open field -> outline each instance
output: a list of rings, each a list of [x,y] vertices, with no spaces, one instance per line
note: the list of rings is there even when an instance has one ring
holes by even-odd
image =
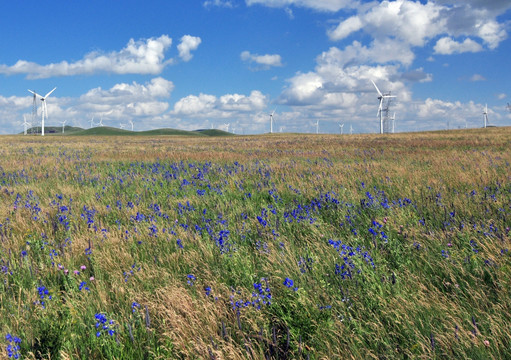
[[[511,222],[511,127],[478,130],[390,135],[274,135],[247,137],[158,137],[0,136],[0,301],[1,357],[68,359],[292,359],[447,358],[498,359],[511,358],[511,264],[509,230]]]

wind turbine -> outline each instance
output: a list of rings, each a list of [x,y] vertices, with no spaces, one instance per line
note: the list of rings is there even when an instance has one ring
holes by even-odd
[[[488,110],[487,105],[486,103],[484,110],[483,108],[483,112],[484,128],[488,127],[487,126],[488,121],[489,123],[488,118]]]
[[[353,128],[351,124],[350,125],[350,135],[354,134],[353,133]]]
[[[134,125],[132,121],[133,120],[129,120],[129,122],[131,126],[131,131],[133,131],[133,127]]]
[[[344,124],[339,124],[340,129],[340,133],[342,136],[343,132],[343,128]]]
[[[269,114],[270,118],[270,133],[273,133],[273,116],[275,112],[276,109],[275,108],[271,114]]]
[[[316,134],[319,134],[319,119],[317,119],[316,122]]]
[[[99,126],[102,127],[105,125],[102,123],[102,115],[100,118]]]
[[[93,115],[90,121],[90,128],[92,128],[94,124],[93,120],[94,122],[94,117]]]
[[[27,116],[23,115],[24,119],[24,124],[23,122],[24,128],[24,135],[27,135],[27,126],[30,124],[26,121],[26,117]]]
[[[224,123],[224,127],[226,130],[224,131],[229,132],[229,129],[230,123]]]
[[[383,108],[383,104],[384,100],[391,98],[395,98],[397,96],[391,96],[389,92],[389,94],[382,94],[373,80],[371,80],[379,96],[378,95],[378,100],[380,100],[377,115],[380,119],[380,134],[383,134],[383,114],[382,116]]]
[[[41,129],[41,135],[44,136],[44,123],[45,117],[48,118],[47,109],[46,99],[50,96],[52,92],[56,90],[56,86],[54,89],[47,93],[44,97],[31,90],[27,90],[31,93],[35,95],[40,97],[42,102],[41,105],[42,118]]]
[[[125,124],[121,123],[120,124],[120,129],[123,129],[125,126]]]
[[[68,120],[64,120],[62,123],[61,121],[62,125],[62,133],[64,133],[65,124],[67,121]]]

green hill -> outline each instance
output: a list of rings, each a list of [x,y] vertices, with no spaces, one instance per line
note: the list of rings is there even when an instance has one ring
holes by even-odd
[[[67,135],[80,136],[156,136],[207,136],[211,137],[226,136],[234,136],[234,134],[220,130],[212,129],[202,129],[190,131],[167,128],[156,129],[143,131],[132,131],[108,126],[96,127],[85,129],[79,127],[65,126],[64,130],[64,134],[62,134],[62,127],[56,126],[45,126],[45,135],[63,136]],[[27,134],[41,134],[41,127],[33,127],[27,130]]]
[[[45,135],[62,135],[62,126],[45,126]],[[65,135],[78,132],[83,130],[82,128],[78,127],[69,126],[65,126],[64,129],[64,135]],[[27,134],[41,134],[41,127],[32,127],[28,129],[27,130]],[[23,132],[18,133],[23,135]]]
[[[234,134],[222,130],[214,129],[201,129],[197,130],[192,131],[197,134],[205,135],[210,136],[234,136]]]

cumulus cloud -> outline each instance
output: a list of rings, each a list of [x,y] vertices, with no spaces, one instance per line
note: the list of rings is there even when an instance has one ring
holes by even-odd
[[[248,51],[243,51],[240,56],[242,61],[250,63],[254,63],[259,66],[258,69],[268,69],[271,67],[278,67],[282,66],[282,60],[280,55],[276,54],[268,54],[264,55],[252,54]]]
[[[141,119],[148,117],[160,116],[168,110],[170,104],[166,100],[170,95],[174,88],[174,84],[170,81],[160,77],[157,77],[144,84],[140,84],[136,82],[117,84],[110,88],[105,90],[99,87],[90,90],[78,98],[73,104],[69,104],[69,111],[75,111],[82,114],[89,114],[104,117],[105,121],[111,120],[128,119]]]
[[[471,39],[467,38],[462,42],[458,42],[448,37],[444,37],[439,39],[434,47],[435,53],[445,55],[457,53],[474,52],[479,52],[483,50],[482,46],[478,43]]]
[[[329,38],[333,41],[343,40],[354,32],[362,31],[377,41],[388,38],[398,40],[408,47],[423,47],[429,42],[441,37],[436,43],[435,52],[439,54],[448,54],[483,51],[482,45],[472,39],[477,37],[489,49],[494,49],[508,37],[504,24],[498,22],[496,16],[511,7],[501,1],[499,6],[493,7],[486,2],[476,1],[471,1],[472,5],[466,2],[462,3],[451,1],[429,1],[425,3],[409,0],[381,1],[377,6],[359,7],[356,14],[340,21],[337,26],[327,31]],[[466,38],[460,44],[452,38]]]
[[[432,38],[441,32],[444,26],[444,21],[441,16],[441,12],[442,8],[430,2],[423,4],[416,2],[401,0],[391,2],[387,1],[382,2],[377,6],[370,7],[367,11],[358,14],[340,22],[338,26],[328,32],[330,39],[335,41],[343,39],[352,33],[361,29],[376,39],[391,37],[399,39],[413,46],[422,46],[428,38]]]
[[[177,101],[174,106],[173,115],[180,117],[193,117],[228,118],[235,117],[241,113],[248,112],[260,111],[266,107],[268,98],[259,91],[253,90],[249,96],[237,94],[228,94],[218,97],[209,94],[189,95]]]
[[[188,35],[184,35],[181,39],[181,43],[177,46],[179,53],[180,58],[184,61],[186,62],[190,60],[193,56],[190,52],[196,50],[201,43],[201,38]]]
[[[82,59],[75,62],[63,61],[46,65],[41,65],[30,61],[20,60],[11,66],[5,65],[0,65],[0,74],[12,75],[19,74],[26,74],[27,79],[40,79],[54,77],[80,75],[91,75],[99,73],[130,74],[160,74],[165,67],[176,62],[172,58],[166,59],[165,54],[172,44],[172,39],[165,34],[159,37],[139,40],[130,39],[127,45],[119,51],[114,51],[107,53],[96,51],[89,53]],[[200,38],[184,35],[178,48],[181,57],[185,62],[191,58],[190,51],[195,50],[200,43]]]
[[[433,79],[433,75],[428,73],[425,73],[423,68],[419,68],[414,70],[406,72],[402,74],[402,78],[407,81],[424,83],[425,82],[431,82]]]

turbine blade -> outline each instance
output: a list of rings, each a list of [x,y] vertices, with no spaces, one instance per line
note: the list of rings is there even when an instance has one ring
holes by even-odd
[[[33,94],[42,98],[42,96],[33,91],[29,89],[28,90],[29,92]]]
[[[382,93],[380,91],[373,80],[370,81],[373,83],[373,84],[379,95],[380,96],[384,97],[383,96]]]
[[[48,98],[46,97],[50,96],[50,94],[56,90],[56,87],[53,89],[44,96],[44,98]]]

